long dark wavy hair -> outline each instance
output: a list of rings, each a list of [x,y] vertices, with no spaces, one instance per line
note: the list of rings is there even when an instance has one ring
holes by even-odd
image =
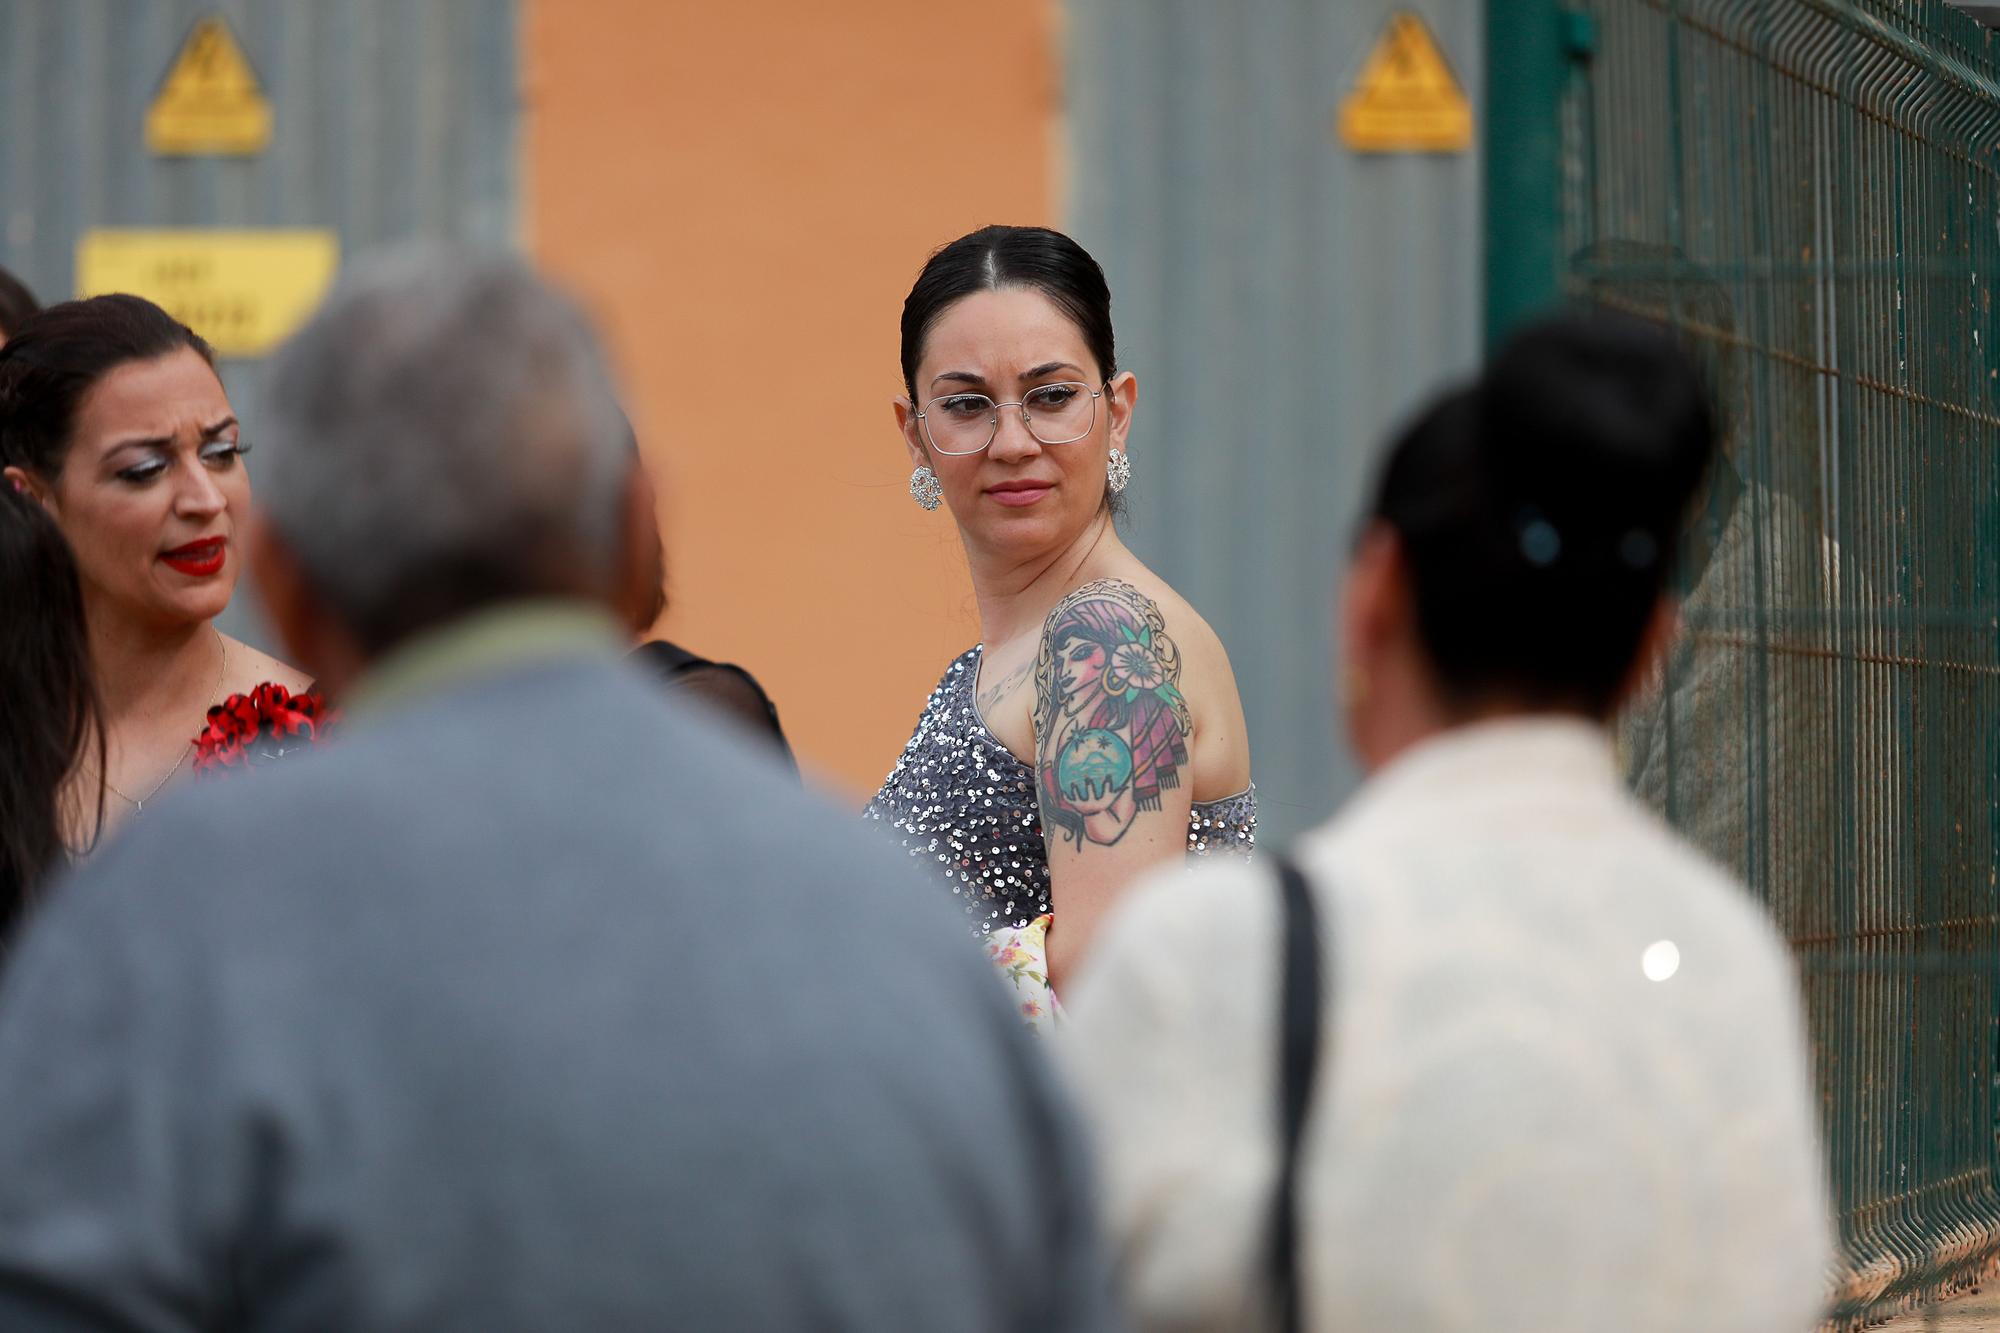
[[[95,832],[104,817],[104,730],[92,674],[80,581],[70,549],[52,518],[34,501],[0,481],[0,851],[0,945],[10,936],[37,891],[70,850],[64,836],[66,794],[76,773],[96,774],[94,815],[75,821]]]

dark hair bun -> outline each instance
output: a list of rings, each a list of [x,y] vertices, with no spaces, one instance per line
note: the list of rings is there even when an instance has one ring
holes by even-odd
[[[1602,714],[1623,684],[1674,559],[1689,506],[1713,457],[1717,418],[1698,367],[1664,330],[1627,316],[1593,312],[1563,315],[1533,325],[1502,346],[1476,384],[1440,399],[1397,441],[1384,473],[1374,515],[1398,530],[1412,574],[1420,631],[1446,689],[1466,699],[1500,694]]]
[[[1103,271],[1094,258],[1068,235],[1044,227],[989,225],[946,244],[930,256],[906,297],[902,311],[900,358],[906,389],[914,401],[919,396],[915,378],[930,331],[954,303],[975,292],[1015,286],[1037,289],[1076,325],[1105,379],[1117,374],[1114,333],[1110,313],[1110,293]]]
[[[1596,311],[1532,326],[1505,345],[1493,360],[1480,384],[1482,461],[1495,500],[1530,512],[1511,514],[1517,528],[1543,522],[1567,542],[1572,559],[1591,562],[1608,554],[1632,564],[1634,532],[1650,539],[1662,553],[1670,545],[1709,462],[1715,431],[1710,395],[1694,364],[1663,329],[1632,318]],[[1548,543],[1529,539],[1524,557],[1537,566],[1561,564],[1562,552],[1547,560]]]

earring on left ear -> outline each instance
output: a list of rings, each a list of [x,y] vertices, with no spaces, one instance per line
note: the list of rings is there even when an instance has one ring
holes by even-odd
[[[1121,494],[1129,484],[1132,470],[1129,458],[1122,450],[1114,447],[1109,451],[1107,462],[1107,480],[1109,492],[1113,495]]]

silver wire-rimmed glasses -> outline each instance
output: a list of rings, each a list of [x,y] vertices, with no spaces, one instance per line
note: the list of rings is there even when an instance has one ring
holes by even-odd
[[[1017,401],[997,403],[986,395],[970,393],[945,394],[929,400],[916,414],[928,444],[941,455],[970,455],[986,449],[997,435],[1001,408],[1019,407],[1027,432],[1042,445],[1063,445],[1086,437],[1094,426],[1096,404],[1102,390],[1081,382],[1060,382],[1037,386]]]

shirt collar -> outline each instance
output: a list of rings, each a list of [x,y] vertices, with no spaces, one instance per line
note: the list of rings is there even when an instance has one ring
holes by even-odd
[[[567,659],[615,656],[620,643],[615,620],[603,609],[581,600],[550,598],[509,602],[476,611],[397,645],[366,671],[341,703],[349,717],[365,717],[396,710],[409,703],[474,678],[537,663]]]
[[[1368,781],[1337,823],[1363,817],[1378,807],[1465,793],[1492,793],[1529,787],[1621,793],[1610,735],[1605,726],[1574,714],[1511,715],[1452,728],[1411,746]]]

